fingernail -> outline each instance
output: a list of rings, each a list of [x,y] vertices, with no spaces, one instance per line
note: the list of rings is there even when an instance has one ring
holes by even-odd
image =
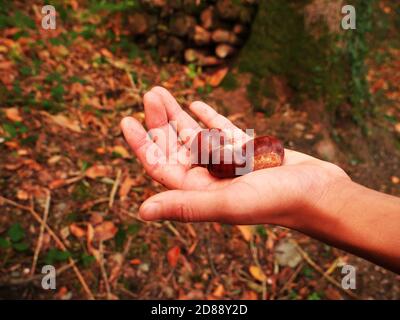
[[[154,220],[158,218],[158,215],[160,211],[160,207],[159,203],[155,202],[149,202],[151,203],[146,203],[141,207],[140,212],[140,216],[145,220]]]

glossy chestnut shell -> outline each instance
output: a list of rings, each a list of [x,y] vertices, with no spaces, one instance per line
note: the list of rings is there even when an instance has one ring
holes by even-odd
[[[207,168],[210,174],[218,178],[231,178],[239,176],[258,170],[280,166],[282,164],[284,157],[284,148],[282,143],[276,138],[272,136],[261,136],[249,141],[242,146],[241,150],[234,150],[230,153],[225,151],[228,147],[225,146],[213,151],[210,156],[210,160]]]

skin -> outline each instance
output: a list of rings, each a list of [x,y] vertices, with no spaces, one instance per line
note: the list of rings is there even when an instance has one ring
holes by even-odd
[[[354,183],[342,169],[335,165],[295,151],[285,149],[285,159],[282,166],[256,171],[234,179],[217,179],[211,176],[204,167],[190,167],[190,157],[186,145],[174,142],[177,134],[184,142],[193,137],[201,128],[198,122],[182,109],[172,95],[163,87],[155,87],[144,95],[145,120],[148,130],[155,129],[170,135],[152,140],[142,125],[132,117],[126,117],[121,122],[122,131],[128,143],[150,176],[170,189],[147,199],[138,211],[142,219],[151,221],[158,220],[172,220],[186,222],[218,222],[232,224],[269,224],[278,225],[294,229],[332,245],[358,255],[394,271],[400,273],[400,199],[389,195],[383,194]],[[245,140],[249,138],[228,120],[203,102],[193,102],[189,108],[207,128],[235,129],[238,138]],[[151,165],[146,157],[146,153],[150,148],[157,148],[157,156],[165,160],[178,156],[183,160],[181,164]],[[176,121],[175,129],[168,121]],[[192,133],[189,138],[187,134],[188,130]]]

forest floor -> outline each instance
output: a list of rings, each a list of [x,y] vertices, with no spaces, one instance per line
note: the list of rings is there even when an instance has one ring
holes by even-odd
[[[284,82],[277,78],[275,82],[277,95],[275,112],[269,117],[253,111],[247,96],[248,75],[233,73],[238,87],[230,90],[209,86],[220,82],[221,72],[206,75],[193,68],[176,63],[157,64],[152,56],[137,49],[113,23],[88,29],[95,21],[86,20],[67,29],[62,26],[51,32],[29,29],[29,20],[20,18],[23,26],[2,29],[0,39],[0,214],[0,298],[45,299],[131,299],[263,299],[400,299],[400,277],[375,265],[288,229],[270,226],[240,227],[212,223],[186,224],[169,222],[147,223],[138,219],[137,210],[144,199],[165,189],[147,176],[128,148],[121,134],[119,123],[123,116],[132,115],[143,122],[142,95],[154,85],[161,85],[171,90],[185,109],[191,101],[201,99],[227,116],[241,128],[254,128],[258,134],[269,133],[280,137],[287,147],[335,162],[346,170],[354,180],[374,189],[400,196],[400,88],[400,50],[393,48],[382,50],[385,56],[379,61],[369,61],[371,91],[379,103],[379,114],[368,120],[369,135],[364,133],[352,123],[339,123],[334,128],[324,116],[324,103],[309,101],[297,106],[291,105]],[[346,291],[341,288],[341,267],[345,263],[357,267],[357,290]],[[56,291],[41,289],[41,267],[46,264],[54,264],[58,271]],[[115,33],[112,38],[105,36],[108,29]]]

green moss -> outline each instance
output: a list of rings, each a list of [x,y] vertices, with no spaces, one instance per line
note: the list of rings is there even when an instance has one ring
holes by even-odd
[[[236,90],[234,89],[238,88],[238,83],[235,76],[232,72],[229,72],[225,77],[222,82],[220,86],[226,90]]]
[[[239,69],[243,72],[248,72],[253,76],[248,87],[248,94],[255,110],[267,112],[266,107],[263,103],[264,97],[274,98],[274,88],[271,80],[273,76],[283,77],[294,94],[294,102],[300,102],[306,99],[322,99],[333,115],[344,104],[349,102],[354,105],[365,102],[366,88],[364,63],[365,37],[366,29],[359,26],[368,16],[369,4],[375,0],[366,1],[354,0],[357,11],[357,18],[361,17],[361,22],[358,22],[357,30],[343,31],[337,34],[330,33],[325,23],[321,21],[310,27],[306,27],[304,15],[304,7],[311,2],[307,0],[271,0],[260,2],[259,11],[254,23],[250,38],[242,51],[239,61]]]
[[[307,1],[287,1],[271,0],[260,3],[259,9],[250,38],[244,49],[240,58],[240,70],[252,74],[253,78],[249,86],[249,94],[255,107],[259,107],[260,95],[271,96],[271,91],[269,78],[274,75],[284,76],[287,80],[289,85],[297,94],[302,96],[308,93],[318,96],[321,92],[328,40],[324,36],[317,40],[306,30],[302,10]]]

